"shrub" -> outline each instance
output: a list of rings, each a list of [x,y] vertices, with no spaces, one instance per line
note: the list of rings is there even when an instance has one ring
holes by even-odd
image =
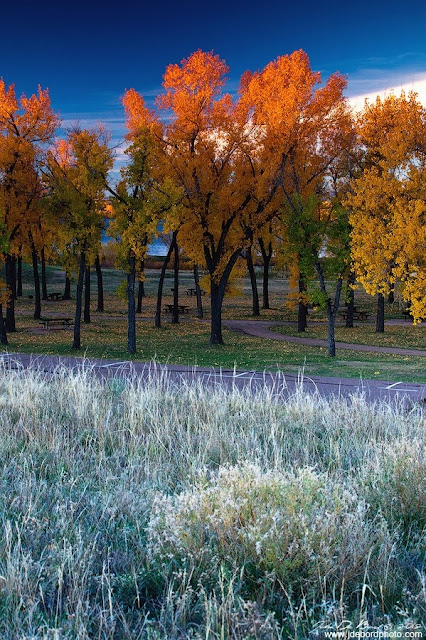
[[[347,589],[361,582],[368,563],[370,579],[381,580],[390,554],[391,542],[385,521],[381,515],[372,513],[354,489],[343,488],[331,480],[326,473],[319,473],[309,468],[283,472],[275,471],[262,472],[258,466],[246,463],[240,467],[222,467],[216,475],[204,474],[193,487],[175,496],[160,495],[154,502],[148,529],[148,556],[153,566],[160,565],[166,574],[176,577],[183,573],[192,574],[194,581],[214,586],[221,566],[233,573],[242,567],[244,592],[256,598],[267,589],[275,588],[285,592],[319,594],[324,586],[323,581],[340,587],[344,580]]]

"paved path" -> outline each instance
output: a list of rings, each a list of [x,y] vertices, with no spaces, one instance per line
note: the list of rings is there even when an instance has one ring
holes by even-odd
[[[138,362],[88,359],[73,357],[46,356],[9,353],[2,353],[0,358],[7,370],[35,367],[53,376],[55,371],[60,365],[77,372],[83,370],[102,378],[121,378],[135,375],[144,379],[167,375],[175,383],[200,382],[213,388],[218,385],[228,388],[235,386],[240,389],[247,389],[253,393],[266,387],[280,397],[284,397],[302,388],[304,392],[317,393],[323,396],[345,396],[362,393],[371,402],[381,399],[392,400],[402,400],[408,408],[416,406],[426,406],[426,384],[398,382],[387,382],[379,380],[368,380],[311,376],[280,373],[233,370]]]
[[[272,326],[285,326],[291,324],[286,322],[270,321],[230,320],[224,320],[223,323],[230,329],[250,335],[265,339],[270,339],[289,342],[311,346],[329,347],[327,341],[322,339],[299,337],[282,334],[271,329]],[[366,345],[353,343],[336,342],[336,348],[343,349],[366,352],[384,353],[400,355],[419,356],[426,357],[426,350],[420,350]]]

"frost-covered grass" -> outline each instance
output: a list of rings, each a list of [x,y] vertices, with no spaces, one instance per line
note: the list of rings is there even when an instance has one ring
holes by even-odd
[[[373,628],[405,629],[425,623],[426,462],[425,447],[425,416],[420,409],[366,403],[362,397],[327,400],[298,391],[284,402],[277,390],[264,389],[255,395],[194,384],[177,385],[166,378],[152,380],[147,384],[136,379],[100,381],[88,369],[78,374],[60,370],[50,377],[40,371],[0,371],[0,638],[71,638],[322,638],[326,627],[369,625]]]

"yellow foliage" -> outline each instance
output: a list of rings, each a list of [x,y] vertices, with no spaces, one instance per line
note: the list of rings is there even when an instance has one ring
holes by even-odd
[[[391,95],[382,100],[378,97],[373,104],[366,103],[365,108],[358,118],[358,136],[364,153],[363,170],[352,182],[352,193],[347,195],[346,202],[351,210],[350,220],[352,227],[352,257],[357,277],[369,294],[381,293],[387,294],[398,278],[403,283],[403,296],[409,304],[415,323],[426,316],[426,190],[424,183],[426,164],[426,110],[419,102],[415,94],[402,94],[398,97]]]

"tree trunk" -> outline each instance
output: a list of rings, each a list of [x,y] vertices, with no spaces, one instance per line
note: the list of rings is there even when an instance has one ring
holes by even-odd
[[[299,301],[298,308],[298,332],[304,332],[307,326],[307,322],[308,310],[307,304],[305,302]],[[299,280],[299,294],[305,294],[307,290],[305,280],[301,277]]]
[[[39,320],[41,317],[41,302],[40,285],[40,281],[38,269],[38,261],[37,252],[33,242],[32,241],[31,247],[32,261],[33,273],[35,296],[35,304],[33,318]]]
[[[211,326],[210,345],[223,345],[224,343],[222,335],[222,308],[225,285],[222,286],[214,281],[212,275],[210,279],[211,293]]]
[[[65,279],[65,285],[63,297],[63,300],[71,300],[71,280],[66,274]]]
[[[341,292],[343,283],[343,279],[339,277],[337,283],[333,307],[329,299],[327,304],[328,322],[328,355],[332,357],[336,357],[335,334],[335,322],[338,309],[339,308]]]
[[[97,280],[97,312],[104,312],[104,301],[103,282],[103,278],[102,271],[100,263],[99,255],[97,255],[95,261],[95,265]]]
[[[200,286],[199,281],[198,266],[194,263],[193,271],[194,275],[194,280],[196,292],[197,304],[197,317],[200,319],[204,318],[203,317],[203,312],[202,295]]]
[[[317,261],[315,267],[322,292],[326,298],[326,303],[328,323],[328,355],[331,357],[335,357],[336,353],[335,338],[335,321],[340,302],[341,293],[343,284],[343,278],[339,277],[337,281],[335,294],[333,304],[327,293],[326,283],[321,263]]]
[[[136,312],[141,314],[142,310],[142,300],[145,296],[144,281],[143,279],[144,275],[144,260],[141,260],[140,267],[140,277],[138,282],[137,305]]]
[[[222,333],[222,307],[227,283],[231,272],[238,258],[241,254],[240,250],[236,250],[229,260],[228,264],[224,270],[221,278],[219,282],[216,282],[214,278],[215,268],[214,262],[208,263],[210,275],[211,301],[211,327],[210,344],[213,345],[217,344],[220,345],[224,344]]]
[[[15,316],[16,271],[16,257],[7,254],[5,261],[6,277],[6,283],[9,294],[6,310],[6,331],[9,333],[16,331]]]
[[[259,244],[261,251],[263,263],[263,272],[262,295],[262,309],[270,309],[269,296],[269,276],[270,264],[272,256],[272,243],[270,242],[268,243],[268,247],[267,251],[262,238],[259,238]]]
[[[388,294],[388,302],[389,304],[393,304],[395,300],[395,293],[394,284],[389,285],[391,286],[390,290]]]
[[[74,327],[74,338],[72,346],[73,349],[80,349],[81,343],[81,323],[82,301],[83,290],[85,270],[86,261],[86,257],[85,248],[83,248],[80,253],[79,268],[76,297],[76,303]]]
[[[139,280],[138,282],[137,301],[136,313],[141,313],[142,311],[142,300],[144,296],[145,298],[144,289],[144,285],[143,281]]]
[[[347,285],[346,312],[346,328],[353,328],[355,300],[354,295],[354,290],[352,286],[355,282],[355,274],[352,270],[348,276]]]
[[[46,266],[45,253],[44,246],[41,250],[41,272],[42,294],[42,299],[47,301],[48,297],[47,285],[46,272]]]
[[[170,245],[166,256],[164,260],[160,274],[157,295],[157,299],[155,319],[155,328],[161,328],[161,311],[163,288],[165,275],[172,253],[174,249],[174,241],[173,238]]]
[[[384,315],[385,301],[383,293],[379,293],[377,299],[377,305],[376,328],[376,332],[380,333],[384,332]]]
[[[19,255],[17,261],[17,297],[21,297],[22,295],[22,257],[23,256]]]
[[[249,273],[252,292],[252,316],[256,317],[260,316],[259,300],[256,277],[253,263],[252,254],[252,248],[250,247],[246,252],[246,259]]]
[[[179,293],[178,289],[179,285],[179,248],[177,242],[177,234],[176,230],[173,234],[175,240],[174,253],[174,278],[173,301],[172,324],[176,324],[179,323],[179,310],[178,306],[179,300]]]
[[[3,317],[3,308],[1,303],[0,306],[0,342],[3,346],[8,344],[8,342],[5,325]]]
[[[83,320],[85,324],[90,323],[91,320],[90,315],[90,304],[91,298],[90,283],[91,285],[90,278],[90,266],[86,266],[85,271],[84,302],[84,315]]]
[[[136,316],[135,293],[136,267],[136,259],[134,255],[129,256],[129,271],[127,275],[127,286],[128,308],[128,351],[131,355],[136,353]]]

